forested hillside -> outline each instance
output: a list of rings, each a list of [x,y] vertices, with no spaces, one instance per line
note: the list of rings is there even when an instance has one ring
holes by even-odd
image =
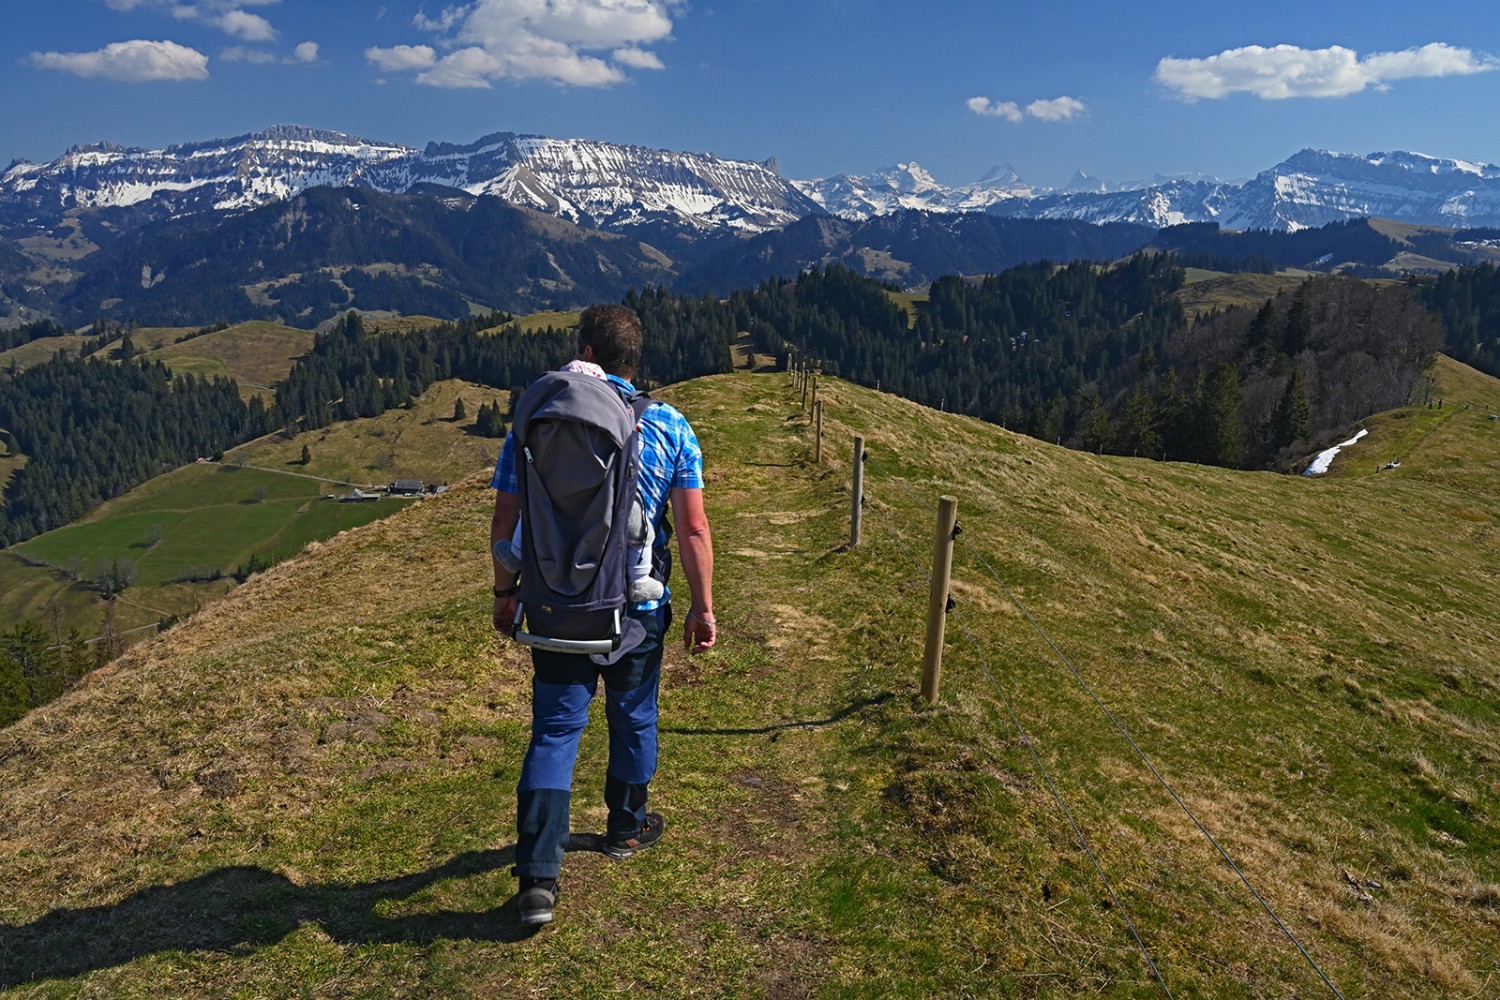
[[[174,376],[164,364],[135,361],[128,348],[117,353],[120,362],[58,354],[46,364],[0,375],[0,426],[9,432],[14,449],[32,458],[6,485],[0,516],[0,541],[7,545],[69,522],[156,474],[276,430],[290,438],[340,420],[375,416],[392,407],[406,406],[437,380],[459,378],[503,389],[526,385],[542,371],[564,362],[571,354],[571,333],[552,329],[526,334],[513,324],[489,333],[510,318],[498,313],[417,333],[369,333],[359,313],[350,313],[324,334],[277,388],[275,402],[268,407],[257,395],[244,402],[233,380]],[[648,345],[641,375],[648,382],[665,383],[728,370],[733,327],[705,304],[631,296],[646,322]],[[501,433],[498,413],[488,423],[492,433]]]
[[[1420,285],[1422,300],[1442,318],[1446,332],[1445,351],[1456,359],[1489,374],[1500,377],[1500,265],[1484,264],[1449,272],[1426,284]]]
[[[0,425],[8,430],[16,448],[31,460],[7,482],[0,514],[0,543],[7,545],[74,520],[102,502],[163,471],[219,452],[230,445],[268,430],[264,408],[242,402],[236,384],[225,379],[201,380],[189,375],[175,378],[163,364],[114,363],[92,359],[72,359],[60,354],[47,363],[7,377],[0,376]]]
[[[1407,403],[1442,338],[1438,322],[1402,287],[1375,288],[1354,278],[1321,276],[1253,311],[1234,309],[1188,322],[1175,296],[1184,274],[1167,255],[1139,255],[1119,267],[1028,265],[974,283],[951,277],[934,282],[928,302],[909,331],[905,313],[892,304],[885,289],[836,267],[732,296],[726,306],[742,317],[761,351],[793,349],[846,377],[1073,447],[1235,467],[1274,467],[1366,415]]]
[[[624,288],[664,279],[666,259],[636,241],[579,227],[487,197],[447,192],[444,197],[387,195],[363,189],[314,188],[292,200],[225,221],[194,218],[158,223],[144,228],[129,241],[112,244],[89,261],[84,274],[57,304],[56,311],[69,324],[89,323],[99,314],[154,325],[190,325],[210,320],[275,319],[309,328],[351,307],[461,319],[469,314],[469,301],[527,311],[554,303],[617,299]]]

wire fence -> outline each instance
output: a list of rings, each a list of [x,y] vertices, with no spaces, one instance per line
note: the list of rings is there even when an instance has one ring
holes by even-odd
[[[994,565],[958,525],[952,535],[961,541],[972,559],[1020,613],[1051,655],[1063,665],[1074,681],[1125,740],[1138,759],[1213,848],[1333,995],[1344,1000],[1344,995],[1232,857],[1163,774],[1092,685],[996,570]],[[992,667],[983,640],[977,635],[950,594],[948,601],[949,615],[956,618],[996,696],[1078,842],[1157,982],[1169,998],[1173,993],[1131,915],[1118,896],[1085,831],[1044,762],[1036,738],[1026,728]],[[869,504],[871,483],[879,490],[888,487],[899,490],[911,504],[930,513],[939,506],[862,449],[855,460],[863,462],[877,476],[863,475],[863,497],[855,497],[864,517],[893,539],[895,546],[915,567],[914,579],[931,579],[928,571],[915,556],[906,536],[876,504]]]

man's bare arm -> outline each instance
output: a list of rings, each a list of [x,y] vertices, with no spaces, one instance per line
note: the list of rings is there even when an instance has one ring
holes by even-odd
[[[673,488],[670,493],[674,522],[682,565],[691,593],[690,609],[684,624],[684,646],[695,653],[709,649],[715,644],[717,633],[713,605],[713,553],[710,526],[704,509],[701,489]]]

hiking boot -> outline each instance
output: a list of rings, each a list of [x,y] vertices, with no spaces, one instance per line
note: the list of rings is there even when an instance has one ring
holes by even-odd
[[[606,838],[603,850],[608,856],[618,859],[627,859],[636,853],[653,845],[660,839],[664,830],[664,819],[659,813],[647,812],[642,828],[635,835],[611,834]]]
[[[525,926],[538,926],[551,922],[553,918],[553,909],[559,895],[557,879],[523,878],[518,899],[521,924]]]

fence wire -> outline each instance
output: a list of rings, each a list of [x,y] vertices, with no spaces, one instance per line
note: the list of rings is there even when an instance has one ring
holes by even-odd
[[[1125,739],[1142,763],[1205,837],[1280,930],[1338,1000],[1345,1000],[1343,994],[1224,848],[1161,773],[1124,726],[1084,678],[1082,674],[999,575],[990,562],[959,529],[954,537],[961,538],[972,557],[978,561],[1096,705]],[[975,649],[995,691],[1074,831],[1110,896],[1124,917],[1148,964],[1170,998],[1171,992],[1145,945],[1128,913],[1120,903],[1071,811],[1066,804],[990,668],[979,641],[962,617],[961,608],[958,621]],[[936,506],[866,453],[863,460],[881,474],[881,481],[896,485],[923,509],[935,510]],[[879,517],[875,522],[901,542],[900,536]],[[930,583],[930,573],[917,564],[918,573],[925,573]],[[898,544],[915,565],[917,559]]]
[[[1113,905],[1122,916],[1146,963],[1169,998],[1173,997],[1172,991],[1152,957],[1129,912],[1117,895],[1080,824],[1065,800],[1038,752],[1031,736],[1024,728],[990,667],[979,640],[969,627],[959,608],[955,608],[960,626],[968,637],[1000,702],[1045,782],[1052,796],[1068,821],[1079,844],[1091,863]],[[930,586],[931,574],[907,548],[902,538],[882,515],[872,520],[891,536],[897,547],[915,567],[919,579],[925,574]]]

